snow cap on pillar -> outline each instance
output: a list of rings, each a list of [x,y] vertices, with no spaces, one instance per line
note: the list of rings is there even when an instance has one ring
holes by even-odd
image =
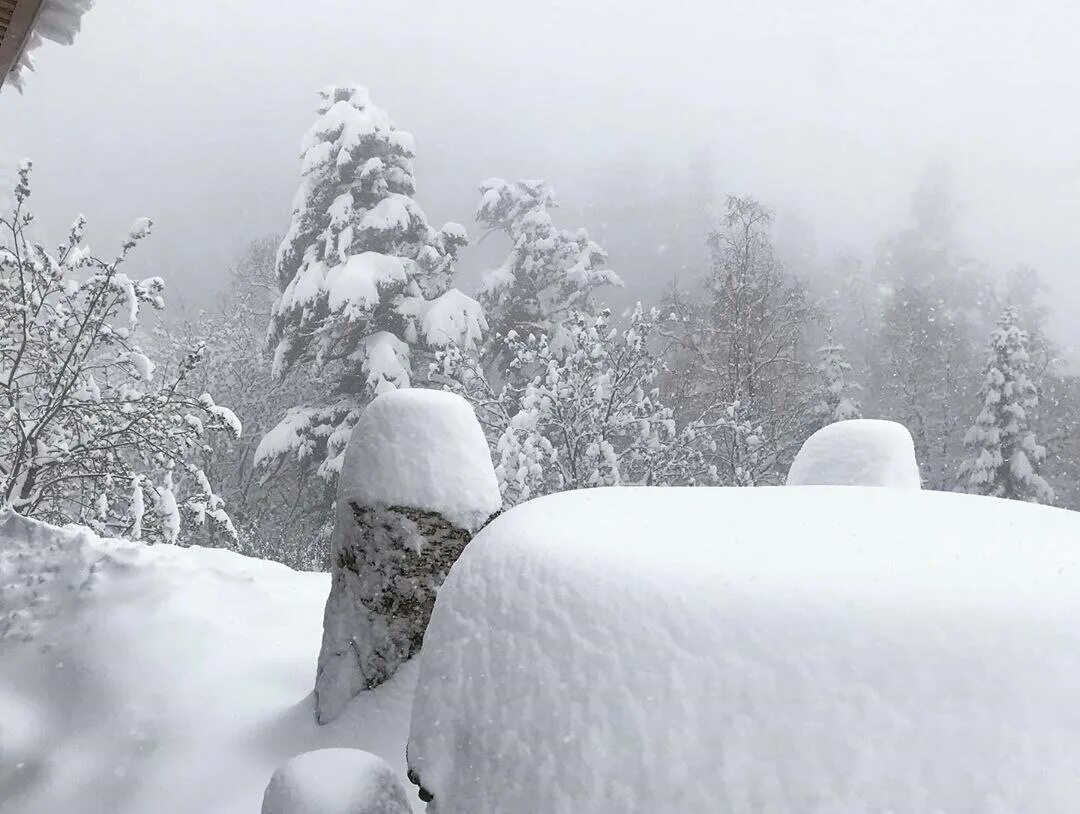
[[[339,483],[338,505],[349,503],[370,507],[406,507],[436,512],[461,529],[474,532],[501,508],[501,498],[486,439],[470,404],[458,395],[442,391],[406,388],[388,392],[375,398],[365,410],[351,434]]]

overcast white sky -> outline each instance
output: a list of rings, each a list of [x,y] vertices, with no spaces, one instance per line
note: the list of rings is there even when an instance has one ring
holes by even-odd
[[[420,197],[433,221],[471,219],[477,183],[488,175],[547,177],[564,190],[589,169],[624,156],[678,163],[702,143],[714,145],[721,192],[748,193],[812,226],[819,246],[868,248],[901,223],[911,189],[927,160],[947,161],[955,172],[967,250],[1002,267],[1026,260],[1055,284],[1058,325],[1069,341],[1080,345],[1080,281],[1074,269],[1080,254],[1080,5],[1073,2],[842,1],[726,2],[403,0],[373,3],[356,0],[99,0],[74,47],[44,46],[22,97],[9,88],[0,95],[0,165],[27,155],[35,160],[35,208],[53,236],[80,210],[91,218],[93,244],[103,252],[115,246],[132,218],[154,216],[157,229],[139,264],[165,276],[175,292],[194,299],[206,293],[248,240],[284,228],[297,179],[299,139],[313,120],[316,88],[332,81],[359,81],[418,141]]]

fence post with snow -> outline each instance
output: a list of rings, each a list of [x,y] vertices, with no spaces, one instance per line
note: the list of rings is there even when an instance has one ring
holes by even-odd
[[[439,586],[468,541],[502,507],[499,489],[484,434],[469,404],[458,395],[432,390],[404,389],[381,394],[368,406],[351,434],[339,483],[331,556],[332,584],[324,615],[324,629],[316,682],[316,714],[321,724],[335,719],[358,692],[380,685],[419,650]]]

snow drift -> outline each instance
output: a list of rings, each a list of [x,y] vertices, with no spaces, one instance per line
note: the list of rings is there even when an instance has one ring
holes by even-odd
[[[803,445],[790,468],[787,484],[796,486],[825,485],[879,486],[910,489],[921,489],[921,481],[912,438],[907,429],[899,423],[882,420],[859,419],[835,422],[817,430]]]
[[[1080,794],[1080,624],[1080,514],[968,495],[850,487],[787,487],[750,489],[599,489],[554,495],[519,505],[486,527],[467,548],[440,591],[422,651],[409,743],[409,766],[440,814],[666,812],[1034,812],[1058,814],[1075,811]]]
[[[273,770],[295,754],[328,746],[364,749],[386,759],[404,782],[404,750],[415,671],[410,663],[381,688],[357,698],[333,725],[318,727],[312,715],[311,679],[320,639],[320,619],[330,582],[326,574],[296,572],[284,566],[215,549],[154,546],[99,538],[79,527],[58,528],[0,513],[0,812],[16,814],[43,812],[91,814],[250,814],[256,810]]]

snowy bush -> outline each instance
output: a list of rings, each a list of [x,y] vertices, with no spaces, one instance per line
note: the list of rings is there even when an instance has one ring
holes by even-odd
[[[329,488],[321,478],[311,477],[314,464],[282,456],[267,468],[255,466],[255,454],[264,433],[273,427],[287,408],[301,400],[309,382],[301,370],[280,381],[274,381],[264,348],[269,314],[276,295],[275,254],[281,239],[265,238],[251,242],[228,275],[226,287],[214,305],[169,321],[155,332],[155,355],[180,360],[193,345],[204,348],[188,381],[216,395],[244,419],[241,436],[221,438],[211,454],[201,455],[201,465],[227,504],[237,532],[236,537],[219,534],[213,526],[190,526],[182,532],[181,542],[226,547],[250,556],[278,561],[300,570],[327,570],[330,540],[320,532],[326,523]]]
[[[500,496],[484,436],[468,403],[454,394],[431,390],[403,389],[379,396],[367,407],[352,434],[339,484],[331,558],[332,583],[324,618],[324,632],[316,682],[316,705],[319,722],[325,723],[337,717],[356,693],[384,682],[419,649],[438,588],[472,535],[501,509]]]
[[[393,769],[378,756],[357,749],[327,748],[297,755],[275,771],[266,789],[260,814],[410,814],[411,810],[405,790]]]
[[[22,163],[12,215],[0,218],[0,501],[23,514],[56,523],[79,522],[110,535],[176,542],[183,520],[216,526],[224,535],[236,534],[228,514],[199,462],[211,450],[215,431],[238,436],[242,426],[232,411],[189,389],[189,377],[201,354],[201,348],[190,349],[173,368],[156,366],[138,344],[141,307],[163,308],[161,278],[132,279],[120,270],[131,251],[150,233],[150,220],[139,219],[114,260],[100,260],[82,244],[85,220],[81,215],[54,254],[29,239],[30,163]]]
[[[478,304],[450,286],[457,250],[467,242],[464,229],[455,223],[433,230],[414,198],[413,136],[394,127],[386,113],[371,102],[365,88],[348,86],[323,89],[318,119],[302,143],[302,182],[296,196],[291,221],[276,258],[280,294],[272,309],[269,337],[276,375],[286,375],[299,365],[312,379],[306,404],[294,406],[264,437],[255,458],[266,465],[286,456],[315,463],[321,476],[331,482],[341,468],[346,443],[364,405],[377,394],[415,383],[416,371],[426,372],[425,353],[453,342],[467,347],[478,342],[485,323]]]
[[[1030,377],[1031,362],[1028,353],[1028,334],[1017,325],[1015,311],[1006,308],[989,340],[989,355],[980,392],[982,407],[974,425],[966,434],[963,443],[971,456],[962,464],[961,475],[968,491],[979,494],[1044,503],[1054,501],[1054,492],[1038,471],[1046,456],[1046,451],[1030,429],[1033,411],[1038,406],[1038,392]]]
[[[471,401],[491,440],[503,499],[509,506],[542,494],[576,488],[632,484],[651,485],[690,484],[715,479],[702,451],[712,428],[699,421],[678,430],[671,410],[663,404],[655,384],[659,371],[658,353],[650,346],[655,339],[656,314],[638,306],[622,331],[611,324],[607,310],[595,316],[573,311],[563,322],[558,343],[549,340],[546,335],[522,337],[512,331],[504,340],[509,359],[509,381],[496,393],[476,359],[454,346],[438,355],[434,369],[448,386]]]

